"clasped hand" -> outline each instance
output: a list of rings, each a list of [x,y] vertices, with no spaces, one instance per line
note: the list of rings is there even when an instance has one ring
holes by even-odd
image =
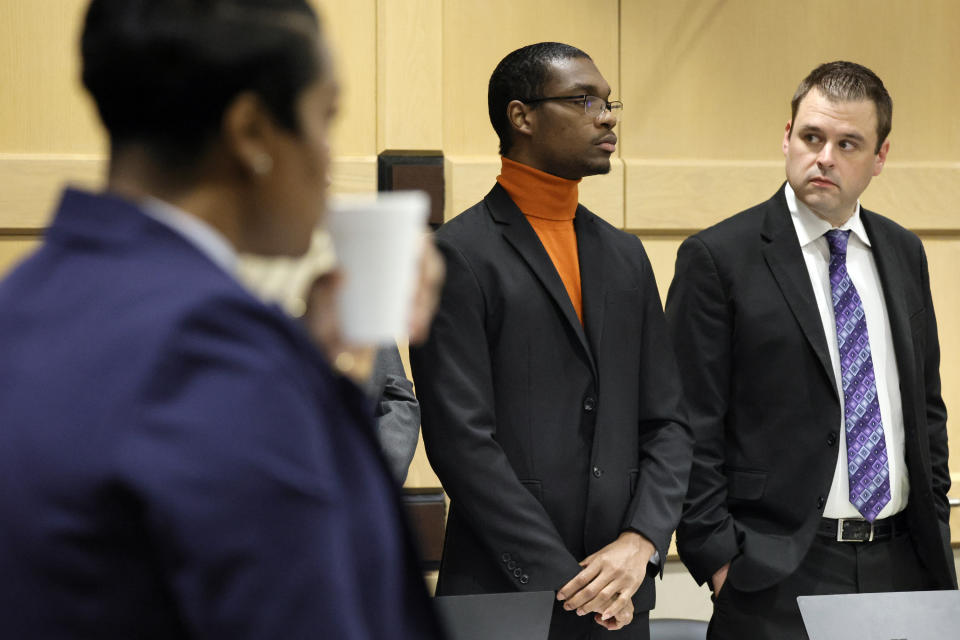
[[[576,610],[577,616],[593,613],[595,622],[610,630],[617,630],[630,623],[634,614],[632,598],[646,576],[647,566],[655,550],[654,544],[638,533],[629,531],[621,534],[617,539],[579,562],[584,569],[558,591],[557,599],[564,602],[564,608],[569,611]]]

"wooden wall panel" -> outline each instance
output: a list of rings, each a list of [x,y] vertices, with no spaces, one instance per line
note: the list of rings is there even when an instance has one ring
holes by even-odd
[[[626,228],[639,233],[648,230],[680,230],[691,231],[703,228],[770,197],[785,178],[783,161],[698,161],[625,158]]]
[[[0,152],[13,153],[41,152],[103,154],[107,146],[93,106],[80,84],[79,37],[87,0],[59,0],[50,3],[11,0],[0,4],[0,87],[17,87],[16,91],[6,89],[0,105]],[[376,71],[376,0],[355,0],[347,4],[330,0],[311,0],[324,16],[325,30],[335,52],[335,61],[343,88],[341,115],[334,129],[332,145],[335,153],[343,155],[375,155]]]
[[[811,0],[799,8],[761,0],[638,0],[622,3],[622,61],[623,97],[630,114],[625,124],[624,156],[653,158],[772,159],[780,156],[778,136],[789,117],[789,101],[799,81],[817,64],[836,59],[852,59],[874,69],[885,82],[894,99],[895,111],[892,142],[900,161],[956,161],[960,127],[953,118],[960,93],[952,61],[960,60],[960,38],[956,37],[960,5],[952,0],[926,0],[921,3],[904,3],[893,0]]]
[[[377,0],[352,0],[348,3],[337,0],[310,0],[319,10],[325,34],[332,50],[341,88],[340,108],[331,133],[331,148],[334,156],[376,156],[376,102]]]
[[[445,220],[451,219],[483,198],[493,186],[500,169],[500,158],[483,155],[473,156],[453,156],[445,155]]]
[[[624,227],[624,186],[625,174],[623,162],[614,156],[611,160],[611,169],[609,173],[604,175],[589,176],[583,179],[579,186],[580,202],[594,213],[619,229]]]
[[[960,297],[957,292],[956,270],[960,267],[960,236],[943,237],[924,235],[922,239],[928,258],[934,307],[938,323],[941,351],[941,376],[942,392],[948,411],[948,431],[951,444],[950,466],[954,479],[953,496],[960,497],[960,327],[956,320],[960,315]],[[960,530],[955,529],[951,532],[955,540],[960,541]]]
[[[92,104],[79,83],[78,42],[86,0],[60,0],[56,3],[7,2],[0,4],[0,87],[16,87],[16,91],[6,91],[0,105],[0,202],[0,230],[42,230],[65,182],[98,189],[103,182],[106,141]],[[335,154],[332,190],[346,192],[376,190],[376,0],[357,0],[348,4],[313,0],[322,13],[326,33],[335,51],[335,62],[342,87],[341,113],[331,134]]]
[[[87,97],[80,82],[79,45],[80,25],[88,0],[58,0],[54,2],[30,2],[22,0],[8,0],[0,3],[0,85],[3,95],[0,105],[0,153],[56,152],[61,153],[104,153],[105,146],[92,102]]]
[[[105,170],[105,156],[98,154],[60,154],[46,153],[12,154],[0,153],[0,183],[3,187],[0,191],[0,230],[39,230],[45,227],[65,183],[95,189],[102,187]]]
[[[624,158],[626,173],[625,184],[626,228],[633,230],[695,230],[702,229],[772,196],[785,180],[783,155],[777,160],[677,160]],[[861,199],[865,207],[883,214],[912,229],[960,231],[960,163],[902,163],[890,162],[878,177],[874,178]]]
[[[621,3],[621,59],[622,94],[627,117],[621,125],[621,152],[626,165],[626,226],[632,229],[699,229],[769,196],[783,179],[780,139],[790,113],[789,101],[799,81],[818,63],[843,58],[864,63],[882,76],[895,104],[889,166],[866,194],[864,203],[912,227],[922,229],[960,228],[955,204],[960,193],[960,125],[954,115],[960,92],[950,60],[960,59],[960,39],[953,36],[960,21],[960,5],[950,0],[930,0],[919,5],[894,2],[811,0],[802,11],[785,11],[780,4],[759,1],[641,0]]]
[[[382,0],[378,3],[377,44],[377,151],[396,150],[440,150],[443,146],[442,114],[443,110],[442,79],[442,0],[405,0],[399,1]]]
[[[910,163],[890,162],[872,182],[861,198],[863,206],[892,218],[902,225],[916,231],[947,232],[954,233],[960,231],[960,209],[957,205],[960,200],[960,162]],[[960,147],[956,151],[960,159]]]
[[[472,0],[445,0],[443,7],[443,119],[445,152],[454,155],[497,155],[497,140],[490,124],[487,109],[487,87],[490,76],[499,61],[513,49],[541,41],[560,41],[579,47],[589,54],[616,94],[619,90],[620,58],[618,35],[619,2],[615,0],[596,0],[588,3],[550,0],[490,0],[483,2]]]
[[[40,242],[40,238],[35,236],[0,236],[0,279],[11,268],[31,251],[38,246]]]
[[[102,189],[105,170],[105,157],[101,155],[37,154],[0,154],[0,212],[0,233],[4,230],[38,230],[45,227],[65,183],[91,189]],[[341,156],[334,159],[331,170],[331,191],[340,193],[376,191],[376,156]]]
[[[638,235],[642,241],[653,268],[662,305],[665,304],[668,290],[673,278],[675,266],[676,253],[681,242],[685,239],[686,235],[642,235]]]

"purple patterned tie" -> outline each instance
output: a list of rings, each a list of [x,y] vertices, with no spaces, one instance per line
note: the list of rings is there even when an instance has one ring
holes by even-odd
[[[866,520],[872,522],[891,498],[887,454],[878,400],[873,363],[863,305],[846,268],[847,245],[850,231],[832,229],[825,234],[831,253],[829,269],[845,405],[845,422],[849,483],[849,499]]]

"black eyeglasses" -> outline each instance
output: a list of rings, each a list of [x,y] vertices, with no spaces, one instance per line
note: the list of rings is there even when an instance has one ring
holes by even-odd
[[[618,120],[622,117],[623,103],[620,101],[609,101],[595,96],[585,95],[545,97],[530,99],[521,99],[521,102],[528,104],[534,104],[547,101],[571,101],[582,102],[585,114],[590,117],[599,119],[606,112],[610,112]]]

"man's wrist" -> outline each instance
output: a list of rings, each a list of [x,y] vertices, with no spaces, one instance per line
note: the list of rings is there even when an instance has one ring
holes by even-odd
[[[633,545],[635,553],[645,553],[652,557],[657,551],[656,546],[647,538],[636,530],[630,529],[624,531],[620,534],[619,538],[628,542]]]

